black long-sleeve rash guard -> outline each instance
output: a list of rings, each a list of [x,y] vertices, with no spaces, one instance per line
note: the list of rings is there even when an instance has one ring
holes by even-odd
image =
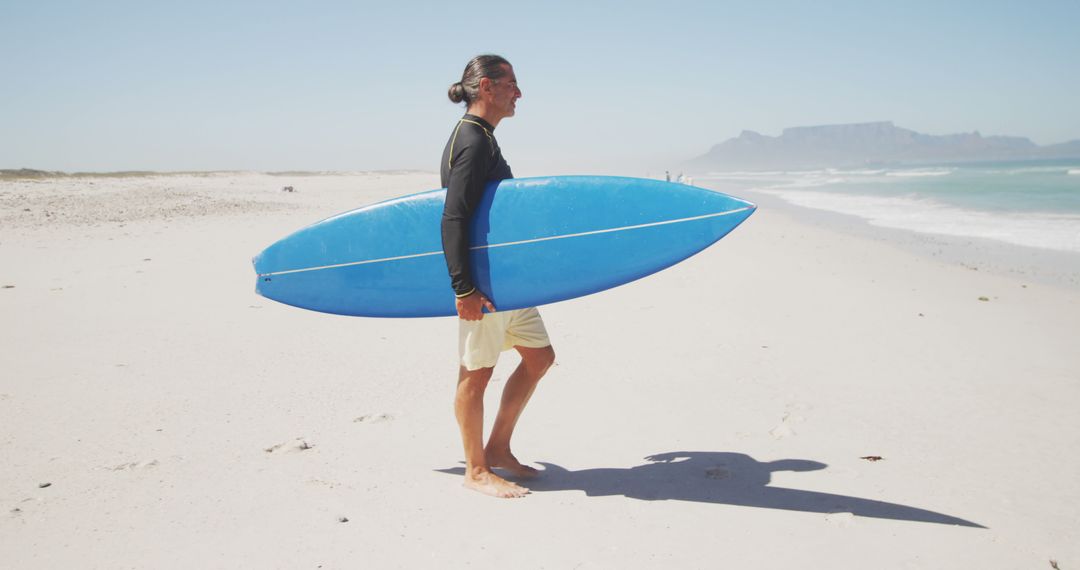
[[[475,289],[470,268],[468,234],[473,213],[481,199],[486,185],[490,182],[513,178],[511,170],[504,158],[493,134],[494,128],[489,123],[474,115],[466,114],[457,124],[443,152],[441,167],[441,183],[447,190],[441,225],[442,242],[452,286],[456,296],[460,297],[470,294]]]

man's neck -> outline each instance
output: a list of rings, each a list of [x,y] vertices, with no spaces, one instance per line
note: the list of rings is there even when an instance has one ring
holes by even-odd
[[[491,125],[493,129],[495,128],[503,117],[489,109],[485,106],[481,100],[468,107],[467,113],[479,117]]]

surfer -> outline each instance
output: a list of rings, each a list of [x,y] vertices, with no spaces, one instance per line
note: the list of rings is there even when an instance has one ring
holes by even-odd
[[[516,101],[522,96],[511,63],[498,55],[480,55],[467,64],[461,80],[450,86],[448,96],[453,103],[466,103],[466,113],[456,124],[444,150],[440,167],[442,184],[447,190],[441,225],[442,241],[459,317],[459,373],[454,406],[466,457],[465,487],[496,497],[522,497],[530,491],[525,487],[502,478],[491,469],[498,468],[517,478],[529,478],[538,474],[537,470],[519,462],[511,451],[510,442],[516,423],[539,381],[554,362],[554,352],[537,308],[496,312],[496,307],[474,284],[469,263],[468,231],[472,216],[487,183],[514,177],[493,134],[500,121],[515,114]],[[521,361],[504,386],[499,409],[487,445],[483,443],[483,397],[501,351],[511,348],[520,353]]]

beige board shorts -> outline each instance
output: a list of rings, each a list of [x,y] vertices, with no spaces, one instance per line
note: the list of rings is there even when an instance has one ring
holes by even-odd
[[[502,351],[508,350],[516,346],[531,348],[543,348],[551,344],[543,321],[536,307],[531,308],[485,313],[480,321],[459,320],[459,353],[461,365],[470,371],[495,366]]]

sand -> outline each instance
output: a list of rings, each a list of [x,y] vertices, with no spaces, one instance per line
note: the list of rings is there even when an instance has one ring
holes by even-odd
[[[453,319],[389,320],[337,317],[290,308],[256,296],[249,258],[274,239],[320,218],[363,204],[437,186],[430,173],[357,173],[342,175],[214,173],[0,180],[0,566],[7,568],[717,568],[1020,568],[1080,568],[1080,419],[1080,287],[1000,268],[984,250],[966,263],[962,243],[947,256],[930,255],[881,234],[861,235],[794,208],[763,207],[730,237],[683,264],[631,285],[542,309],[559,357],[519,423],[515,453],[547,471],[523,500],[497,500],[461,489],[461,451],[451,406],[456,366],[456,324]],[[490,411],[516,359],[506,354],[487,397]]]

